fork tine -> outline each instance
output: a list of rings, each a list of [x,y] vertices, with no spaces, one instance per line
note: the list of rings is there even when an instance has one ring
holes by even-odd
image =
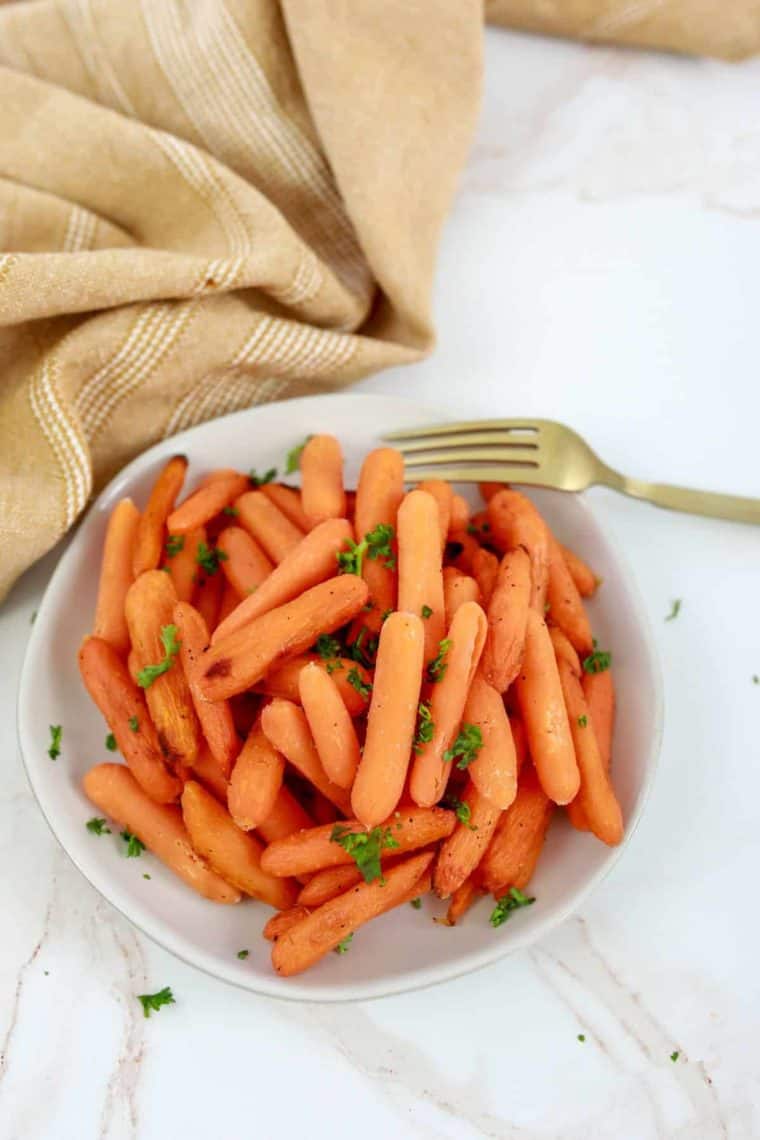
[[[419,454],[414,453],[408,456],[404,453],[405,467],[410,468],[426,466],[433,467],[442,464],[448,464],[488,462],[500,463],[506,465],[515,465],[537,467],[539,463],[539,452],[536,446],[525,448],[515,446],[506,451],[503,446],[494,448],[482,447],[470,447],[464,452],[454,449],[429,450]]]
[[[426,436],[418,439],[413,437],[399,441],[398,448],[404,455],[419,451],[434,450],[441,444],[454,448],[472,445],[499,445],[502,449],[525,448],[539,449],[538,435],[518,436],[510,432],[502,431],[482,431],[478,432],[466,432],[452,436]]]
[[[383,438],[388,441],[400,441],[428,437],[442,436],[467,432],[489,431],[498,430],[508,432],[518,432],[536,434],[550,421],[519,419],[507,419],[505,420],[470,421],[456,423],[452,422],[433,425],[422,425],[418,427],[387,433]]]
[[[464,466],[416,468],[408,472],[405,481],[410,484],[435,479],[444,480],[455,483],[503,482],[508,481],[528,485],[545,486],[550,485],[538,464],[529,465],[523,464],[510,465],[507,461],[495,465],[482,464],[472,467]]]

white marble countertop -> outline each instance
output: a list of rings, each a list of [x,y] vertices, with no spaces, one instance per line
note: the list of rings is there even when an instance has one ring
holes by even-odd
[[[210,1137],[450,1138],[752,1140],[760,1135],[760,1091],[757,870],[760,865],[760,684],[760,619],[755,601],[760,531],[676,516],[597,491],[593,503],[627,551],[650,609],[666,678],[666,732],[661,767],[644,820],[618,866],[580,913],[534,948],[469,977],[420,993],[354,1006],[298,1006],[260,999],[214,982],[149,943],[95,894],[58,848],[30,795],[17,753],[14,725],[17,677],[32,614],[53,565],[50,557],[21,582],[0,615],[2,781],[0,785],[0,1140],[192,1140]],[[760,496],[757,298],[760,280],[760,60],[739,66],[552,43],[489,31],[486,90],[480,131],[443,244],[436,301],[440,346],[429,362],[367,381],[367,390],[410,394],[480,414],[546,413],[576,426],[611,463],[632,474]],[[134,994],[171,985],[178,1004],[145,1021]],[[678,620],[664,623],[674,597],[684,600]]]

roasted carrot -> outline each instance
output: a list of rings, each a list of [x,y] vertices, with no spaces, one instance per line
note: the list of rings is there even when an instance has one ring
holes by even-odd
[[[119,500],[108,521],[104,543],[93,634],[109,643],[119,653],[126,654],[130,646],[129,635],[124,614],[124,602],[127,591],[133,579],[132,560],[140,514],[130,498]]]
[[[460,797],[466,811],[460,807],[459,814],[464,815],[451,835],[441,845],[434,869],[433,884],[436,894],[441,898],[448,898],[459,888],[477,867],[490,841],[502,811],[478,791],[471,779]]]
[[[320,760],[328,777],[340,787],[349,788],[353,782],[360,756],[360,745],[352,720],[333,677],[313,662],[300,671],[299,678],[299,695]]]
[[[449,523],[449,533],[456,533],[457,531],[466,530],[470,517],[470,506],[466,499],[460,494],[454,493],[452,496]]]
[[[508,485],[504,483],[492,482],[480,482],[478,485],[481,496],[484,502],[488,503],[492,497],[502,490],[508,489]]]
[[[562,545],[560,548],[568,569],[581,597],[589,597],[594,594],[599,584],[600,580],[593,571],[580,557],[567,547]]]
[[[228,475],[221,475],[189,495],[167,518],[166,525],[170,534],[182,534],[203,526],[218,513],[250,488],[250,479],[236,472]]]
[[[602,759],[607,771],[610,770],[611,762],[615,707],[615,692],[612,672],[610,668],[598,673],[583,673],[582,678],[583,690]]]
[[[427,492],[437,501],[441,548],[445,546],[449,532],[452,512],[452,504],[453,492],[450,484],[443,480],[434,479],[420,482],[417,487],[418,490]],[[464,527],[468,524],[465,520]]]
[[[280,697],[297,703],[300,699],[299,688],[300,673],[307,664],[315,663],[332,677],[347,709],[353,718],[358,716],[367,710],[371,688],[371,677],[365,668],[350,658],[342,657],[324,659],[317,656],[308,654],[294,657],[269,671],[257,689],[268,696]],[[350,675],[354,683],[348,680]]]
[[[547,594],[548,616],[549,621],[560,628],[566,635],[577,652],[587,655],[592,651],[592,637],[591,626],[580,595],[565,561],[560,547],[553,535],[549,532],[549,572]]]
[[[512,490],[501,490],[488,501],[488,514],[493,538],[497,546],[505,551],[521,546],[528,552],[531,564],[531,606],[543,616],[545,606],[548,582],[549,562],[549,532],[547,526],[532,502],[520,493]]]
[[[452,894],[446,917],[446,925],[455,926],[459,920],[483,893],[476,881],[475,875],[470,875]]]
[[[140,518],[134,544],[132,568],[134,579],[145,571],[157,568],[160,562],[164,544],[165,524],[184,481],[188,463],[186,456],[177,455],[171,458],[158,475],[147,504]]]
[[[257,587],[215,632],[214,643],[235,632],[256,618],[295,598],[306,590],[336,575],[338,570],[337,554],[354,535],[351,526],[346,519],[330,519],[318,525],[295,546]]]
[[[297,887],[291,880],[271,876],[261,870],[260,860],[263,847],[255,837],[238,828],[224,807],[196,781],[190,781],[185,784],[181,802],[183,819],[194,850],[227,882],[246,894],[259,899],[280,910],[287,909],[296,902]]]
[[[274,569],[274,563],[270,560],[256,541],[241,527],[231,526],[223,529],[217,539],[217,547],[226,557],[221,564],[226,579],[240,597],[244,599],[258,589]]]
[[[356,615],[367,602],[368,594],[366,583],[356,576],[347,574],[316,585],[293,600],[262,615],[229,636],[222,638],[207,651],[199,680],[200,690],[205,699],[213,700],[225,698],[245,690],[260,682],[269,671],[287,658],[302,652],[314,643],[320,633],[332,633]]]
[[[310,813],[313,817],[315,824],[321,825],[322,824],[333,823],[338,819],[340,814],[336,806],[327,798],[315,788],[310,788],[307,801]]]
[[[403,500],[398,512],[398,610],[417,615],[425,614],[425,661],[435,658],[445,628],[439,514],[437,502],[428,492],[416,490],[408,493]]]
[[[513,804],[500,818],[490,844],[480,864],[480,872],[485,889],[499,897],[511,887],[524,889],[532,876],[541,851],[554,808],[552,801],[546,796],[532,767],[527,766],[521,775],[517,796]]]
[[[227,804],[228,794],[228,781],[211,752],[206,743],[202,742],[194,761],[191,771],[194,778],[198,780],[223,804]]]
[[[524,652],[526,625],[531,593],[531,575],[529,554],[519,547],[507,552],[502,559],[493,593],[488,606],[488,635],[483,656],[483,673],[488,682],[500,692],[504,693],[518,675]]]
[[[232,817],[240,828],[248,830],[258,827],[271,816],[281,790],[284,771],[284,758],[272,745],[257,722],[251,730],[235,763],[230,780],[227,802]]]
[[[445,552],[446,562],[464,573],[470,575],[472,574],[472,559],[480,547],[479,542],[471,535],[464,530],[450,533]]]
[[[177,799],[181,791],[181,782],[167,770],[156,731],[150,717],[143,693],[136,685],[122,659],[110,643],[95,637],[88,637],[82,644],[79,651],[79,665],[82,677],[88,692],[106,720],[131,771],[145,792],[156,802],[167,803]]]
[[[302,887],[298,897],[298,903],[311,908],[318,906],[353,886],[363,879],[362,873],[355,864],[347,864],[322,869],[311,876],[306,884]]]
[[[472,556],[472,573],[478,584],[484,606],[488,607],[496,585],[500,570],[499,560],[491,551],[481,548]]]
[[[432,684],[429,710],[433,726],[431,739],[417,745],[417,754],[412,765],[409,788],[412,799],[420,806],[431,806],[443,796],[453,766],[452,757],[445,755],[454,742],[461,723],[466,700],[482,653],[487,627],[485,614],[477,603],[467,602],[456,613],[444,643],[450,646],[443,654],[442,669],[436,682]]]
[[[515,746],[510,725],[501,696],[483,677],[479,670],[473,680],[464,709],[464,721],[479,728],[481,735],[482,745],[475,760],[469,765],[467,772],[478,791],[500,809],[506,809],[515,798],[517,787],[517,762]]]
[[[283,934],[305,918],[311,913],[306,906],[296,905],[287,910],[276,913],[266,923],[262,932],[264,937],[271,941],[275,941]]]
[[[273,946],[272,959],[275,970],[282,976],[291,976],[308,968],[333,949],[349,934],[371,919],[402,903],[430,865],[433,853],[421,853],[398,864],[387,873],[384,884],[377,881],[361,883],[324,904],[280,936]]]
[[[239,891],[211,869],[193,848],[178,806],[155,803],[140,786],[127,768],[119,764],[103,763],[91,768],[84,777],[83,786],[86,795],[100,810],[134,834],[156,856],[198,893],[211,900],[224,903],[235,903],[241,900]]]
[[[233,763],[240,749],[231,711],[226,701],[206,701],[201,698],[197,685],[197,675],[200,661],[209,641],[208,630],[202,617],[189,603],[179,602],[174,608],[172,618],[177,630],[180,643],[180,659],[188,684],[193,705],[203,733],[213,756],[224,776],[229,777]]]
[[[444,603],[446,622],[446,627],[449,627],[457,610],[467,601],[481,602],[480,589],[475,578],[465,574],[452,566],[443,568]]]
[[[197,581],[199,568],[197,561],[200,545],[206,542],[206,528],[200,527],[182,535],[169,534],[166,544],[166,560],[163,568],[168,571],[174,585],[178,600],[188,602],[192,600]]]
[[[280,790],[272,810],[265,820],[260,823],[257,829],[263,840],[268,844],[286,837],[296,832],[313,826],[313,820],[290,790],[283,785]],[[238,821],[238,826],[243,826],[242,822]]]
[[[197,585],[194,600],[195,607],[203,618],[209,631],[213,633],[217,624],[226,583],[224,576],[217,568],[215,573],[209,575],[202,571],[196,571]]]
[[[240,523],[261,546],[272,561],[278,563],[282,561],[289,551],[301,541],[304,533],[261,491],[249,491],[238,498],[235,503]]]
[[[301,504],[311,529],[330,518],[344,518],[346,514],[346,500],[343,483],[343,458],[340,444],[336,438],[327,434],[312,435],[305,446],[300,457],[301,485]]]
[[[302,506],[300,492],[297,488],[277,483],[269,483],[259,487],[263,494],[297,527],[305,534],[309,529],[309,523]]]
[[[355,525],[357,537],[361,539],[381,525],[394,527],[394,539],[390,541],[393,552],[397,555],[396,535],[398,509],[404,494],[404,464],[402,455],[393,448],[381,448],[369,452],[362,464],[357,488],[355,512]],[[375,633],[379,632],[383,614],[396,608],[397,588],[397,570],[387,565],[387,559],[374,559],[364,558],[362,572],[369,589],[373,609],[363,616],[367,627]]]
[[[241,597],[234,588],[231,583],[227,579],[222,593],[217,622],[217,628],[233,611],[240,603]]]
[[[279,876],[296,876],[330,867],[353,864],[353,858],[341,844],[332,840],[333,825],[328,824],[301,831],[269,844],[262,857],[262,866],[271,874]],[[383,823],[382,832],[396,842],[381,851],[381,856],[387,853],[394,858],[404,853],[427,846],[451,834],[456,824],[455,813],[442,808],[418,808],[412,807],[400,810]],[[361,832],[365,829],[357,819],[349,819],[342,826],[352,832]]]
[[[176,653],[167,648],[166,638],[174,631],[174,609],[178,602],[170,576],[154,569],[141,574],[127,592],[125,609],[131,640],[142,672],[148,667],[168,663],[168,668],[158,676],[143,672],[138,675],[138,684],[143,678],[147,704],[163,750],[170,759],[191,766],[199,746],[199,728],[188,683]]]
[[[544,791],[556,804],[567,804],[574,798],[580,788],[580,778],[552,641],[543,618],[533,609],[529,609],[523,663],[515,684],[522,719],[525,726],[530,753]]]
[[[516,768],[518,779],[523,766],[529,761],[527,738],[524,725],[521,719],[515,715],[509,715],[509,720],[510,728],[515,749],[516,759]]]
[[[313,741],[305,715],[300,707],[288,701],[274,699],[262,712],[262,728],[268,740],[302,775],[346,815],[350,809],[350,801],[347,792],[331,781],[323,769]]]

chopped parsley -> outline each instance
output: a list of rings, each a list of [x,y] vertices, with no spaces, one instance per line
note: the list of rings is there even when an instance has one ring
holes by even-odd
[[[434,683],[442,680],[448,667],[448,663],[444,661],[445,656],[453,644],[450,638],[445,638],[439,642],[439,648],[437,654],[427,665],[427,675],[430,682]]]
[[[362,676],[354,665],[349,671],[347,675],[347,681],[363,698],[368,699],[372,691],[372,687],[371,683],[363,681]]]
[[[164,1006],[176,1003],[170,987],[164,987],[163,989],[153,994],[136,995],[143,1008],[144,1017],[148,1019],[153,1011],[158,1011]]]
[[[415,909],[418,910],[422,908],[422,898],[415,898],[410,901],[410,905]]]
[[[146,666],[138,672],[137,683],[141,688],[146,689],[160,676],[167,672],[173,665],[179,651],[180,642],[177,637],[177,627],[171,624],[162,627],[160,637],[165,653],[163,660],[156,664]]]
[[[108,751],[113,752],[117,751],[117,744],[116,739],[113,733],[108,733],[105,738],[105,746]]]
[[[433,738],[435,726],[431,716],[431,708],[429,703],[423,701],[419,703],[416,729],[412,746],[415,753],[420,753],[422,745],[429,743]]]
[[[291,474],[295,472],[299,469],[301,455],[306,445],[312,437],[311,433],[305,438],[303,442],[292,448],[287,454],[286,459],[285,474]]]
[[[520,908],[531,905],[536,901],[534,897],[527,896],[516,887],[512,887],[498,902],[490,916],[490,924],[496,929],[509,919],[514,911]]]
[[[447,794],[441,802],[441,806],[453,811],[458,821],[464,826],[471,830],[478,830],[471,822],[471,809],[469,804],[461,800],[453,794]]]
[[[588,723],[588,719],[585,714],[577,717],[577,722],[580,727],[586,727]]]
[[[99,836],[106,834],[111,834],[111,830],[106,825],[107,821],[103,818],[93,817],[86,824],[87,830],[96,835]]]
[[[195,561],[209,577],[216,574],[219,568],[220,562],[228,560],[228,556],[225,552],[214,547],[210,547],[204,542],[200,542],[197,548]]]
[[[382,612],[381,619],[381,624],[385,622],[390,615],[394,612],[392,609],[388,609]]]
[[[151,878],[151,875],[148,873],[143,873],[143,879],[148,880],[152,879]]]
[[[340,658],[344,649],[339,640],[327,634],[321,634],[317,639],[314,647],[319,657],[326,662],[326,670],[329,675],[344,668]]]
[[[480,528],[472,523],[468,523],[466,528],[467,534],[477,537],[483,534],[489,533],[491,528],[489,522],[483,522]]]
[[[576,1039],[580,1042],[585,1042],[586,1038],[584,1034],[578,1034]]]
[[[51,760],[56,760],[61,753],[62,725],[49,725],[51,742],[48,751],[48,755]]]
[[[369,636],[366,627],[360,630],[354,642],[347,643],[345,650],[348,656],[368,668],[372,668],[375,662],[380,638],[374,635]]]
[[[670,1054],[670,1058],[671,1062],[675,1063],[678,1059],[680,1055],[680,1051],[675,1050]]]
[[[125,830],[120,833],[121,838],[127,843],[126,854],[127,858],[139,857],[146,847],[139,838],[128,830]]]
[[[598,650],[596,638],[593,643],[593,652],[584,659],[582,663],[583,669],[586,673],[593,674],[597,674],[605,671],[609,669],[611,665],[611,652]]]
[[[170,535],[167,538],[165,546],[167,557],[173,558],[184,549],[185,541],[184,535]]]
[[[30,624],[34,624],[36,620],[38,610],[36,610],[32,612],[30,619]]]
[[[756,673],[752,678],[752,682],[756,685],[760,685],[760,677]]]
[[[247,949],[242,949],[237,952],[237,959],[244,960],[248,958],[250,951]]]
[[[421,609],[421,615],[423,619],[427,619],[431,617],[433,612],[432,608],[427,605],[423,605]]]
[[[391,829],[378,826],[369,831],[353,831],[345,824],[337,824],[333,827],[330,837],[331,841],[339,844],[354,860],[366,883],[379,879],[384,883],[381,865],[381,854],[383,850],[390,850],[399,846],[397,840],[392,836]]]
[[[270,468],[264,472],[262,476],[258,475],[255,469],[249,470],[249,477],[254,487],[259,487],[271,483],[277,478],[278,472],[276,468]]]
[[[223,514],[230,517],[239,517],[239,511],[237,507],[231,506],[225,506],[222,510]]]
[[[354,935],[352,931],[347,937],[340,941],[333,951],[338,954],[344,954],[348,951]]]
[[[451,747],[444,752],[443,757],[444,762],[450,762],[459,757],[456,767],[463,771],[475,760],[483,744],[482,733],[478,726],[464,723],[456,739]]]
[[[671,604],[671,610],[664,620],[667,621],[673,621],[678,615],[682,605],[682,599],[674,599]]]
[[[138,717],[135,715],[130,717],[128,721],[128,725],[131,731],[135,733],[139,731],[139,722]]]
[[[356,543],[349,539],[346,540],[347,549],[336,554],[337,561],[341,572],[361,575],[365,555],[371,560],[383,559],[383,565],[390,570],[395,569],[396,561],[391,544],[394,538],[395,532],[393,526],[381,523],[365,535],[361,542]]]

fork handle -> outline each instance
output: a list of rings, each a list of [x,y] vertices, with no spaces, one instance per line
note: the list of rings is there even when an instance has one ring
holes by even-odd
[[[632,497],[648,501],[659,507],[697,515],[724,519],[737,522],[760,525],[760,499],[755,499],[697,490],[665,484],[654,484],[623,476],[608,469],[609,479],[605,478],[603,482]]]

